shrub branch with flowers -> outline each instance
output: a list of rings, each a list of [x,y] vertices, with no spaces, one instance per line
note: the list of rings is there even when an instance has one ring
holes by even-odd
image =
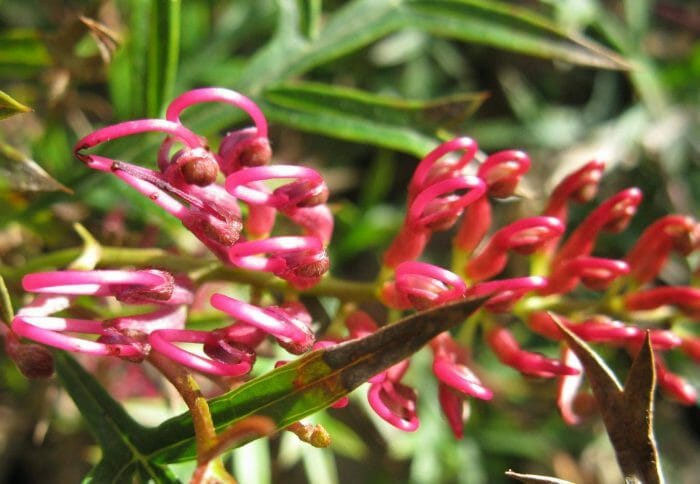
[[[432,371],[437,381],[437,396],[446,421],[456,438],[462,438],[471,405],[492,399],[495,391],[473,362],[474,349],[485,344],[500,362],[527,376],[558,380],[558,393],[553,399],[566,423],[574,425],[582,421],[581,409],[593,399],[583,386],[584,367],[560,326],[587,342],[622,348],[634,357],[649,337],[658,385],[667,395],[686,405],[697,402],[697,390],[665,364],[666,355],[680,353],[700,362],[700,338],[687,329],[700,319],[700,289],[689,280],[687,285],[656,285],[656,278],[673,252],[686,257],[699,248],[700,224],[689,216],[667,215],[647,227],[624,257],[606,258],[596,252],[596,243],[601,234],[622,232],[643,202],[641,190],[631,187],[599,201],[596,194],[604,172],[603,161],[590,161],[560,181],[539,212],[498,227],[494,213],[500,199],[517,197],[519,184],[532,164],[523,151],[509,150],[483,155],[473,139],[461,136],[441,144],[422,158],[407,186],[406,218],[383,256],[383,267],[373,282],[350,282],[327,275],[331,264],[326,249],[333,235],[333,214],[327,203],[330,192],[320,173],[310,167],[274,163],[264,114],[248,97],[224,88],[199,88],[180,95],[169,104],[164,119],[139,119],[98,129],[76,142],[74,154],[85,166],[115,176],[179,221],[219,260],[157,251],[140,260],[125,249],[103,248],[91,267],[61,269],[79,254],[70,251],[38,263],[60,269],[28,273],[22,277],[22,289],[33,296],[2,329],[7,353],[27,377],[50,376],[55,356],[64,381],[81,380],[83,370],[73,360],[46,348],[152,365],[176,387],[190,411],[154,429],[142,429],[126,415],[119,417],[149,438],[133,436],[133,444],[146,461],[121,460],[119,472],[145,474],[156,480],[172,479],[164,463],[192,459],[198,461],[192,482],[230,479],[218,455],[227,449],[286,428],[314,446],[327,446],[332,438],[323,428],[297,421],[329,405],[340,409],[349,403],[346,394],[365,381],[368,406],[389,424],[409,433],[419,428],[419,392],[404,379],[413,353],[426,344],[432,353]],[[217,146],[191,130],[179,119],[183,110],[200,103],[224,103],[246,112],[254,126],[227,133]],[[153,168],[99,154],[109,141],[151,131],[164,134]],[[322,331],[302,300],[308,294],[335,297],[340,303],[331,325]],[[521,346],[513,328],[520,326],[551,340],[562,354],[553,358]],[[270,340],[298,359],[277,361],[278,370],[250,379],[259,351],[271,355]],[[423,260],[435,233],[449,231],[452,242],[449,268]],[[190,327],[188,316],[207,304],[220,312],[223,323],[207,330]],[[389,322],[384,326],[360,307],[377,300],[388,310]],[[585,204],[589,214],[574,227],[568,220],[571,204]],[[112,471],[108,453],[92,475],[95,480]],[[503,277],[504,269],[516,259],[525,270],[515,277]],[[92,382],[86,386],[96,400],[110,398]],[[249,287],[247,297],[222,281]],[[396,322],[401,314],[418,310],[418,314]]]

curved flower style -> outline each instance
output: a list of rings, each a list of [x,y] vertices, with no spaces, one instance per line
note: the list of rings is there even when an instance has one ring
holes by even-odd
[[[467,289],[463,280],[456,274],[437,266],[421,262],[407,261],[398,265],[395,274],[396,282],[385,284],[382,289],[381,298],[388,306],[400,309],[407,309],[412,307],[418,309],[425,309],[447,303],[463,297]]]

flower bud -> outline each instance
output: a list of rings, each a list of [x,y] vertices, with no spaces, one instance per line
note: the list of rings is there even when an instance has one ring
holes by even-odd
[[[530,159],[527,154],[522,151],[514,150],[508,150],[499,152],[490,155],[479,168],[477,176],[483,179],[487,186],[488,194],[493,197],[502,198],[511,196],[514,192],[522,176],[529,170],[530,164]]]
[[[45,347],[35,344],[17,344],[10,355],[15,362],[21,373],[27,378],[34,379],[48,378],[52,376],[54,372],[54,361],[51,352]]]
[[[203,187],[214,183],[219,171],[218,163],[211,152],[204,148],[194,148],[181,151],[173,157],[172,163],[178,167],[186,183]]]

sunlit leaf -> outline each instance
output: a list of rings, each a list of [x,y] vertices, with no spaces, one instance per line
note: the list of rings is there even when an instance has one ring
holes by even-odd
[[[582,363],[601,412],[607,432],[616,454],[619,465],[626,480],[651,484],[663,482],[653,431],[653,398],[655,383],[654,359],[648,332],[646,339],[632,365],[623,388],[602,359],[584,342],[564,326],[553,315],[553,319],[564,335],[566,342]]]
[[[20,191],[63,191],[71,194],[71,189],[69,189],[53,178],[47,173],[34,161],[25,156],[24,154],[4,143],[0,142],[0,179],[9,189]]]
[[[31,111],[31,108],[27,107],[16,100],[3,91],[0,91],[0,120],[4,119],[10,116],[17,114]]]

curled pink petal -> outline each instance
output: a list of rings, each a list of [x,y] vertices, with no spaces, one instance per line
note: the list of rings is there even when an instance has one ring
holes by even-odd
[[[214,294],[211,299],[212,306],[228,314],[241,322],[258,328],[275,337],[289,351],[295,354],[306,352],[311,348],[314,342],[314,335],[307,323],[280,308],[271,307],[262,308],[219,294]]]
[[[254,167],[237,171],[228,176],[226,180],[226,189],[234,196],[250,204],[271,206],[283,211],[297,208],[317,205],[326,201],[328,194],[328,189],[320,174],[311,168],[293,165],[275,165]],[[271,192],[258,189],[249,183],[253,182],[286,178],[292,178],[297,180],[282,186]]]
[[[465,208],[483,195],[487,189],[484,182],[475,176],[460,176],[436,182],[420,191],[410,203],[405,224],[411,227],[421,227],[432,230],[445,230],[451,227]],[[460,195],[455,192],[466,190],[466,192]]]
[[[204,357],[178,347],[174,343],[198,343],[203,344],[211,341],[211,333],[204,331],[167,329],[165,330],[157,330],[149,335],[148,340],[153,350],[158,352],[172,360],[192,369],[205,373],[223,376],[240,376],[246,374],[250,371],[252,364],[248,361],[241,361],[234,363],[228,363],[211,358]]]
[[[334,225],[333,215],[329,207],[325,204],[320,204],[312,207],[305,207],[289,210],[284,213],[288,218],[301,227],[306,235],[314,236],[321,240],[325,247],[330,243],[333,231]]]
[[[551,216],[557,218],[563,223],[566,223],[568,216],[567,203],[572,200],[578,203],[584,203],[593,199],[596,195],[603,172],[605,166],[603,162],[598,160],[593,160],[567,176],[556,186],[549,199],[547,206],[542,215]]]
[[[563,346],[561,360],[563,364],[580,372],[574,375],[562,375],[558,377],[557,405],[565,423],[569,425],[576,425],[582,422],[582,417],[576,412],[574,402],[583,381],[583,367],[580,361],[571,349],[566,346]]]
[[[370,384],[368,395],[369,404],[378,415],[387,422],[403,431],[412,432],[418,429],[419,425],[419,421],[416,411],[416,403],[417,395],[413,389],[400,383],[389,380],[385,380],[381,382]]]
[[[411,261],[406,261],[398,265],[395,272],[396,284],[396,289],[401,293],[418,309],[423,309],[455,300],[463,296],[466,290],[466,284],[458,275],[440,267],[427,263]]]
[[[441,144],[423,158],[415,170],[409,186],[409,201],[412,201],[418,193],[434,183],[448,179],[460,174],[461,170],[473,159],[478,149],[478,145],[473,139],[466,137],[460,137]],[[462,151],[464,152],[458,159],[448,159],[447,155],[456,151]]]
[[[488,194],[493,197],[504,198],[510,196],[514,193],[516,187],[523,175],[529,170],[531,162],[529,157],[525,152],[517,150],[506,150],[489,155],[485,161],[480,165],[477,176],[484,180],[488,188]]]
[[[457,393],[451,388],[443,383],[439,383],[438,388],[438,397],[442,410],[443,414],[446,418],[455,438],[462,439],[464,432],[464,423],[469,413],[469,405],[462,395]]]
[[[433,361],[432,369],[439,381],[453,389],[458,391],[466,395],[485,400],[490,400],[493,396],[493,392],[484,386],[476,375],[469,368],[462,364],[457,363],[446,358],[436,356]]]
[[[565,261],[556,267],[548,279],[548,286],[541,291],[542,294],[564,294],[574,289],[580,279],[588,288],[595,290],[605,290],[611,282],[620,276],[629,273],[629,267],[626,262],[614,259],[610,259],[587,256],[580,256]]]
[[[672,397],[679,402],[685,405],[695,405],[698,399],[698,394],[696,389],[687,381],[682,377],[674,373],[668,369],[660,357],[655,357],[655,364],[657,380],[659,386],[664,392]]]
[[[580,372],[576,369],[567,366],[559,360],[551,359],[539,354],[522,350],[512,334],[506,329],[502,327],[495,327],[487,332],[486,336],[487,342],[501,362],[523,373],[537,377],[550,378],[559,375],[575,375]]]
[[[94,295],[101,296],[114,294],[115,287],[126,286],[135,286],[147,290],[158,288],[165,284],[172,283],[171,275],[169,279],[164,271],[146,270],[135,271],[121,270],[109,270],[75,271],[68,270],[64,271],[58,271],[34,273],[24,276],[22,283],[25,290],[30,292],[75,295]]]
[[[245,167],[253,167],[262,166],[268,164],[272,158],[272,151],[269,140],[266,136],[259,135],[256,128],[247,128],[230,132],[226,135],[220,145],[219,152],[220,166],[221,170],[225,175],[229,175]]]
[[[476,281],[480,281],[494,276],[503,270],[507,262],[508,251],[514,251],[523,254],[531,254],[550,240],[564,233],[564,227],[558,219],[551,217],[538,216],[519,220],[498,230],[491,238],[486,246],[467,263],[466,272],[469,278]]]
[[[466,290],[465,297],[482,297],[491,295],[489,299],[484,306],[492,312],[506,312],[510,310],[514,302],[521,298],[528,292],[536,290],[546,286],[547,280],[539,276],[528,276],[523,277],[482,282],[478,283]]]
[[[685,286],[666,286],[643,290],[627,294],[624,299],[626,309],[631,311],[655,309],[665,305],[672,305],[678,307],[681,311],[691,315],[700,315],[700,288]]]
[[[102,327],[109,327],[114,328],[120,332],[126,334],[136,334],[140,333],[145,335],[160,329],[184,329],[187,316],[187,308],[184,306],[164,306],[153,312],[142,314],[122,316],[104,322]]]

